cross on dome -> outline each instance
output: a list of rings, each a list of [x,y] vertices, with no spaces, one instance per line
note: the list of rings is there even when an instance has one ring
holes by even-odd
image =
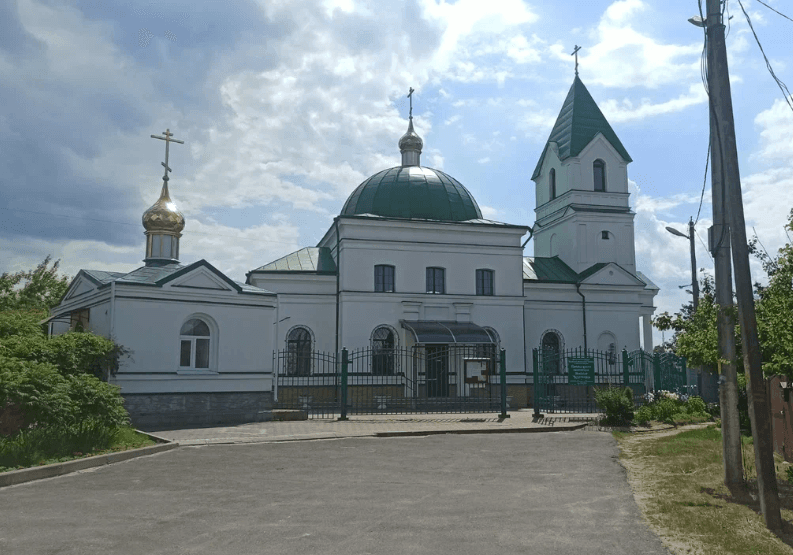
[[[165,168],[163,180],[168,181],[168,172],[172,171],[168,165],[169,151],[169,143],[174,142],[180,144],[184,144],[184,141],[174,139],[170,138],[174,135],[167,129],[163,134],[164,136],[151,135],[151,138],[162,140],[166,141],[165,161],[160,164]]]

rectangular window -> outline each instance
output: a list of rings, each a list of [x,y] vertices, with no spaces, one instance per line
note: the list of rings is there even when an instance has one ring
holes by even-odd
[[[374,283],[374,288],[375,292],[395,292],[395,270],[394,266],[386,265],[375,265]]]
[[[210,340],[207,338],[196,338],[196,353],[195,357],[196,361],[195,368],[209,368],[209,344]]]
[[[191,340],[181,340],[180,359],[180,367],[190,367],[191,363]]]
[[[89,331],[90,309],[82,309],[72,312],[70,315],[70,331]]]
[[[441,268],[435,268],[431,267],[426,269],[426,292],[436,294],[445,294],[445,269]]]
[[[490,296],[494,295],[494,270],[478,269],[476,272],[476,295]]]
[[[605,240],[609,240],[609,232],[607,231],[602,231],[602,239]]]

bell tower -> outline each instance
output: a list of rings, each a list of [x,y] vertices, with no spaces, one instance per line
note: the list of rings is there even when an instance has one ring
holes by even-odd
[[[576,72],[574,80],[532,176],[535,183],[536,217],[533,236],[535,257],[548,257],[557,256],[575,271],[580,272],[599,262],[615,262],[631,273],[635,273],[634,216],[629,204],[627,166],[632,160]]]

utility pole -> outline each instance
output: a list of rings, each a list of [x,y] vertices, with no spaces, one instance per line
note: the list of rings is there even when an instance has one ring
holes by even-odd
[[[693,217],[691,217],[689,223],[689,233],[688,237],[690,242],[690,251],[692,279],[693,304],[694,312],[697,310],[699,302],[699,286],[698,282],[696,258],[695,243],[695,231]]]
[[[735,338],[734,334],[732,272],[729,227],[727,223],[726,199],[722,168],[721,149],[717,143],[718,137],[713,109],[710,109],[710,128],[713,225],[709,230],[709,248],[714,259],[715,279],[715,299],[717,307],[718,354],[720,361],[719,397],[723,439],[724,483],[731,490],[743,483],[743,471],[738,404],[738,394]],[[715,66],[712,49],[708,53],[708,67]],[[709,81],[714,80],[712,71],[708,77]]]
[[[760,504],[767,528],[775,532],[781,532],[782,524],[773,455],[770,414],[762,370],[752,286],[742,198],[724,31],[719,0],[707,0],[707,12],[706,27],[708,47],[709,96],[724,184],[724,197],[726,201],[737,297],[745,367],[747,374],[747,386],[757,474]]]

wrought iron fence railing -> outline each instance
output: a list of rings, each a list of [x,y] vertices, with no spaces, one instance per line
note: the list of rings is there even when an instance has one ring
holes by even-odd
[[[344,349],[338,357],[334,353],[277,351],[274,355],[277,407],[303,410],[313,417],[344,417],[348,414],[390,414],[446,412],[506,412],[506,393],[505,352],[496,350],[495,345],[419,345],[414,347],[386,349],[379,348]]]

